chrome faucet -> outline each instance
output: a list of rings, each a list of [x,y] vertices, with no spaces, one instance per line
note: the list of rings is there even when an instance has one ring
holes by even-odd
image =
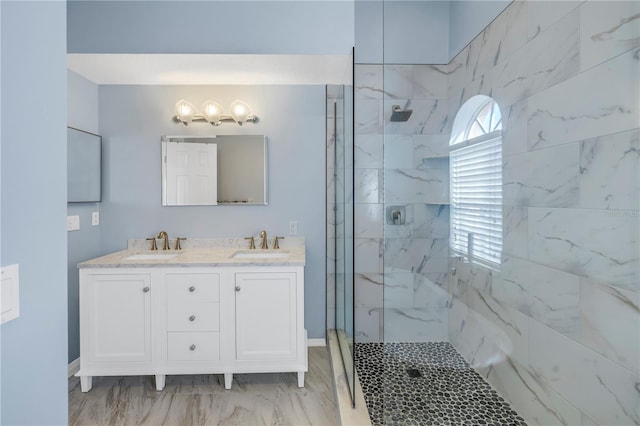
[[[162,238],[163,240],[163,246],[162,250],[169,250],[169,238],[167,232],[163,231],[160,231],[156,238],[158,239]]]
[[[262,238],[261,247],[261,249],[268,249],[268,245],[267,234],[265,230],[262,230],[260,233],[260,237]]]

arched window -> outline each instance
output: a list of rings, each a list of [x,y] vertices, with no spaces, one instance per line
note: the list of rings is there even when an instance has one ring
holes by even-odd
[[[450,237],[450,244],[453,254],[461,255],[471,262],[499,269],[501,263],[502,243],[502,119],[499,107],[494,100],[486,96],[475,96],[467,101],[460,109],[454,122],[450,146],[450,200],[451,204]]]

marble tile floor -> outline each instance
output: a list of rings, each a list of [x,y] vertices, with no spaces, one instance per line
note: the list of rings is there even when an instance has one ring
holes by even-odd
[[[153,376],[94,377],[92,390],[86,394],[80,391],[79,378],[69,378],[69,425],[177,425],[338,425],[338,420],[327,347],[309,347],[309,369],[305,379],[305,388],[298,388],[296,375],[292,373],[270,374],[244,374],[234,375],[232,390],[224,390],[222,375],[193,375],[167,376],[165,389],[159,392],[155,390]]]
[[[431,342],[427,343],[355,343],[355,364],[371,419],[372,425],[442,425],[471,426],[481,425],[494,426],[503,425],[526,426],[525,422],[462,357],[449,342]]]

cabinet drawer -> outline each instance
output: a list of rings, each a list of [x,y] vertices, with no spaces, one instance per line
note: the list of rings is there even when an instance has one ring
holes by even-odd
[[[170,306],[174,301],[181,302],[185,301],[204,302],[219,302],[219,274],[193,273],[176,273],[166,275],[168,290],[168,298]]]
[[[168,315],[168,331],[219,331],[219,303],[170,303]]]
[[[216,361],[220,359],[219,348],[219,333],[215,332],[170,332],[168,335],[168,361]]]

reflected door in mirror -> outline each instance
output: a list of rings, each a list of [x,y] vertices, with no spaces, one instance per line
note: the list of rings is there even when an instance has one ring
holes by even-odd
[[[167,149],[165,158],[167,175],[166,180],[166,205],[217,205],[217,145],[213,143],[191,143],[169,142],[166,147]]]

